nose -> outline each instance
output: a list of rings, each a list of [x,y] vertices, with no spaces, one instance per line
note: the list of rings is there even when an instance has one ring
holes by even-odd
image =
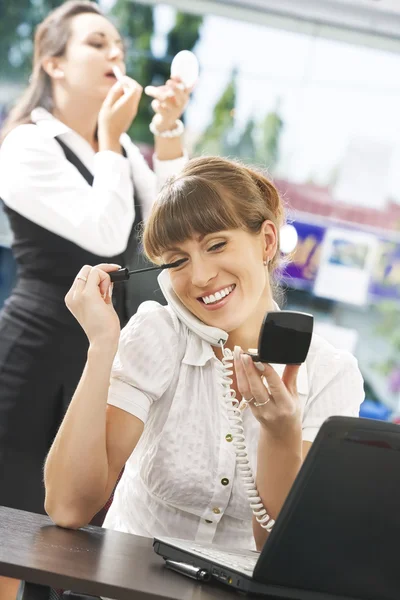
[[[191,275],[192,285],[199,288],[204,288],[216,277],[217,273],[217,269],[215,264],[209,259],[201,257],[192,257],[191,264]]]
[[[123,55],[123,51],[122,49],[119,45],[115,44],[110,47],[109,55],[109,59],[112,60],[118,60],[122,59]]]

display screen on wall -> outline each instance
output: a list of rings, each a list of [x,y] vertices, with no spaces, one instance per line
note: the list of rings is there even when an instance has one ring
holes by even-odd
[[[308,290],[316,295],[336,300],[360,305],[382,298],[400,300],[400,243],[377,237],[372,234],[349,228],[326,227],[297,220],[294,224],[298,235],[298,242],[291,261],[287,266],[283,274],[284,281],[293,288]]]

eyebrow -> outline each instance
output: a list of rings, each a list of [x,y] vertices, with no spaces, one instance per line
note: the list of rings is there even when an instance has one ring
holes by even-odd
[[[185,251],[181,249],[183,248],[175,247],[170,247],[164,251],[166,252],[164,253],[175,252],[183,252]],[[200,234],[195,238],[198,242],[202,242],[207,236],[212,235],[212,231],[211,233],[205,234]]]
[[[98,35],[104,38],[108,37],[107,36],[104,32],[98,31],[93,31],[95,32],[90,32],[92,33],[88,35]],[[123,42],[122,38],[117,38],[115,41],[115,43],[119,43],[123,45],[124,45],[124,40]]]

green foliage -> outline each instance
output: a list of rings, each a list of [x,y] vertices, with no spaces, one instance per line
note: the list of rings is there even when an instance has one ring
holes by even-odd
[[[61,4],[59,0],[1,0],[0,5],[0,72],[3,80],[12,81],[27,80],[32,68],[33,33],[36,27],[51,10]]]
[[[231,137],[234,132],[234,113],[236,102],[236,82],[237,72],[235,68],[231,74],[231,76],[227,86],[214,108],[213,117],[212,121],[205,131],[196,148],[196,152],[211,155],[226,155],[230,154],[229,150],[232,148]]]
[[[196,148],[196,152],[201,154],[231,156],[247,162],[260,164],[272,171],[279,159],[279,145],[280,137],[283,127],[283,121],[280,115],[279,100],[275,109],[266,115],[261,122],[256,121],[252,116],[248,119],[242,131],[238,132],[235,123],[235,113],[237,97],[237,70],[234,68],[226,88],[217,102],[214,108],[212,121],[198,142]]]

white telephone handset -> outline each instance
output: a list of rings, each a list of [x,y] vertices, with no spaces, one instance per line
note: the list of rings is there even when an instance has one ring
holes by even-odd
[[[169,272],[163,270],[158,277],[158,281],[161,291],[168,302],[174,309],[179,318],[189,329],[195,333],[202,339],[215,346],[221,346],[221,341],[224,345],[228,338],[228,334],[223,330],[204,324],[201,320],[196,317],[185,307],[176,294],[173,289],[170,280]]]
[[[237,470],[243,482],[245,491],[252,511],[261,527],[270,532],[275,522],[268,514],[258,493],[253,473],[248,459],[244,433],[243,421],[239,401],[236,397],[236,393],[231,387],[233,381],[231,377],[233,373],[233,355],[230,349],[223,348],[229,336],[225,331],[205,324],[188,310],[179,299],[172,287],[168,271],[163,270],[158,277],[158,282],[161,290],[168,303],[172,306],[178,317],[192,332],[196,333],[199,337],[212,345],[221,347],[223,354],[223,372],[221,381],[224,391],[224,401],[227,411],[233,438],[232,442],[235,450]]]

